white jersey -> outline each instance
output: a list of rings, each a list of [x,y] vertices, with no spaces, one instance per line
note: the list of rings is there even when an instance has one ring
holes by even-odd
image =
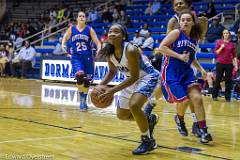
[[[129,43],[130,42],[125,42],[124,45],[122,56],[119,62],[118,60],[117,60],[114,54],[110,57],[110,61],[117,67],[119,71],[125,75],[127,77],[131,76],[130,75],[128,64],[127,54],[126,50]],[[140,78],[146,76],[144,75],[150,74],[156,72],[157,72],[148,60],[142,57],[144,56],[141,55],[139,56],[140,60],[140,74],[139,76]]]

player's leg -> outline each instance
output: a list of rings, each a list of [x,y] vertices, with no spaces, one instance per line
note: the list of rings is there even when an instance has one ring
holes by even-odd
[[[210,134],[208,133],[206,123],[205,112],[203,104],[203,101],[200,90],[198,86],[191,86],[188,91],[188,94],[191,101],[194,107],[195,112],[198,120],[198,124],[201,132],[201,136],[200,141],[202,143],[209,143],[207,142],[212,141],[212,138]]]

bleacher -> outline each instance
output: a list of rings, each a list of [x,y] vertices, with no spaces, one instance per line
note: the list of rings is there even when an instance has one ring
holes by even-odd
[[[161,11],[157,15],[147,16],[143,14],[145,9],[146,9],[149,2],[154,0],[133,0],[133,5],[126,7],[126,12],[128,17],[131,21],[131,28],[128,28],[129,37],[130,41],[133,37],[133,33],[143,27],[144,23],[146,23],[149,25],[149,29],[152,33],[152,35],[155,41],[155,46],[159,46],[160,43],[165,36],[166,31],[167,23],[170,17],[174,14],[172,10],[172,4],[165,4],[161,6]],[[207,53],[200,52],[196,55],[199,60],[201,64],[205,69],[210,70],[214,68],[215,64],[215,56],[213,52],[214,46],[215,48],[215,43],[206,43],[204,44],[199,44],[199,49],[207,49],[211,52]],[[239,3],[239,0],[231,0],[231,4],[228,0],[215,0],[214,2],[217,13],[233,10],[235,4]],[[46,47],[36,47],[36,51],[42,56],[47,53],[52,53],[53,49],[51,47],[56,45],[58,41],[56,35],[56,40],[50,41],[46,40],[42,43]],[[96,21],[98,22],[94,22],[93,26],[99,38],[102,34],[104,30],[108,28],[112,23],[104,23],[100,20]],[[194,10],[198,12],[201,11],[206,11],[208,2],[193,2]],[[144,54],[150,55],[153,53],[147,52]],[[42,59],[37,57],[36,61],[40,61]],[[39,65],[35,67],[40,67]]]

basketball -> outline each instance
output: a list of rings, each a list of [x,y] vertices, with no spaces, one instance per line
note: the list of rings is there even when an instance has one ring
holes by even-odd
[[[106,99],[104,101],[99,99],[99,95],[103,94],[106,91],[108,87],[106,86],[97,86],[96,88],[95,86],[90,94],[91,101],[94,105],[95,107],[100,108],[106,108],[111,105],[111,104],[113,100],[113,96],[111,97],[109,97]]]

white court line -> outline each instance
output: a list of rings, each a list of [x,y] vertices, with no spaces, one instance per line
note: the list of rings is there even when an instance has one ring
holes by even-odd
[[[17,140],[10,140],[4,141],[0,141],[0,144],[9,143],[23,142],[32,141],[48,140],[63,139],[64,139],[76,137],[85,136],[81,134],[82,135],[78,134],[80,135],[66,136],[54,137],[40,138],[29,138]]]
[[[12,93],[20,95],[30,96],[34,97],[38,97],[41,98],[41,96],[34,95],[21,93],[17,92],[5,91],[2,92]]]

